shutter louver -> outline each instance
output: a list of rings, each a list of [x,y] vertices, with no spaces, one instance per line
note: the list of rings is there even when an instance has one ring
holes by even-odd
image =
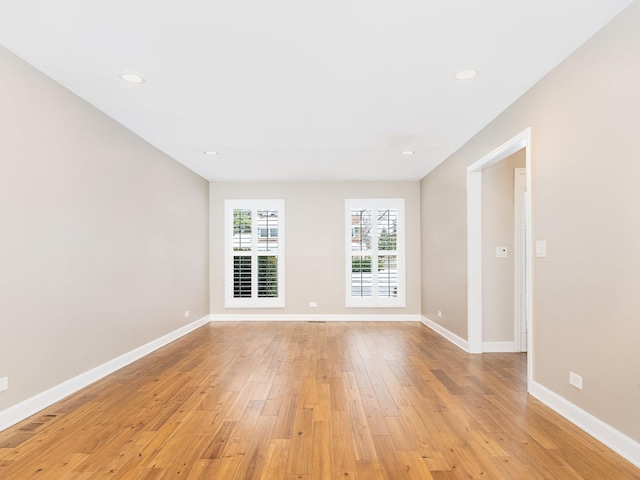
[[[234,287],[233,294],[234,298],[250,298],[252,295],[252,284],[251,280],[252,276],[251,272],[252,266],[251,256],[234,256],[234,266],[233,277]]]
[[[278,264],[276,256],[258,256],[258,297],[262,298],[271,297],[278,297]]]

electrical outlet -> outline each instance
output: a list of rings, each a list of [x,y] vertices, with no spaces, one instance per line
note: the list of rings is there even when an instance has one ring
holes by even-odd
[[[8,377],[2,377],[4,378],[0,378],[0,392],[8,389]]]
[[[437,315],[438,317],[442,317],[442,313],[439,309],[437,312]]]
[[[184,315],[185,317],[186,318],[190,316],[190,311],[186,310],[188,311],[185,311]]]
[[[317,302],[313,301],[309,302],[309,307],[314,308],[318,307],[317,306]]]
[[[570,371],[569,376],[569,383],[573,386],[581,390],[582,390],[582,377]]]

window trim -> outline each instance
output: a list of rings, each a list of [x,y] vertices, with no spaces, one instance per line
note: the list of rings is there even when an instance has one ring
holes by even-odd
[[[379,199],[345,199],[345,307],[350,308],[406,308],[405,247],[405,203],[403,198],[383,198]],[[372,276],[373,292],[371,297],[353,297],[351,292],[352,286],[352,257],[360,255],[369,257],[369,253],[352,251],[352,219],[351,212],[355,209],[370,209],[374,211],[390,208],[398,210],[396,249],[397,257],[398,297],[379,297],[377,276],[374,271]],[[377,245],[378,240],[377,219],[377,214],[371,216],[376,218],[373,228],[372,238],[376,240],[370,251],[372,265],[376,265],[379,257]]]
[[[285,304],[285,250],[284,243],[285,221],[284,200],[270,199],[261,200],[257,199],[244,200],[228,199],[225,202],[224,242],[225,256],[225,308],[284,308]],[[278,248],[275,254],[278,259],[278,297],[267,297],[261,298],[257,297],[257,256],[275,256],[273,252],[260,252],[257,248],[259,237],[259,227],[252,219],[251,243],[252,247],[251,251],[243,252],[233,252],[233,213],[235,209],[251,210],[253,220],[258,210],[278,210]],[[234,286],[233,276],[234,272],[233,267],[234,257],[240,254],[251,255],[252,259],[252,298],[237,298],[233,296]]]

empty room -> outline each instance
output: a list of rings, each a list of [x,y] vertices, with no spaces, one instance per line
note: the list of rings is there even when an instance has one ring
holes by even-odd
[[[0,0],[0,479],[148,479],[295,480],[340,479],[640,480],[640,197],[640,27],[640,3],[636,0],[390,2],[281,0],[271,2]]]

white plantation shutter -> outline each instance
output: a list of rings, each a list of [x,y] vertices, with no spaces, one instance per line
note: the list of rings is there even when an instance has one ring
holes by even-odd
[[[369,199],[367,200],[346,200],[346,307],[405,307],[404,268],[404,199]]]
[[[255,308],[284,307],[284,257],[283,253],[284,237],[284,202],[280,200],[227,200],[225,204],[226,214],[225,226],[226,286],[225,304],[226,308],[237,307]]]
[[[377,226],[378,270],[377,274],[378,278],[378,297],[397,298],[399,294],[398,289],[398,208],[378,208],[377,213]]]
[[[252,265],[251,263],[252,257],[244,255],[234,255],[233,260],[233,298],[251,298],[252,286]]]

